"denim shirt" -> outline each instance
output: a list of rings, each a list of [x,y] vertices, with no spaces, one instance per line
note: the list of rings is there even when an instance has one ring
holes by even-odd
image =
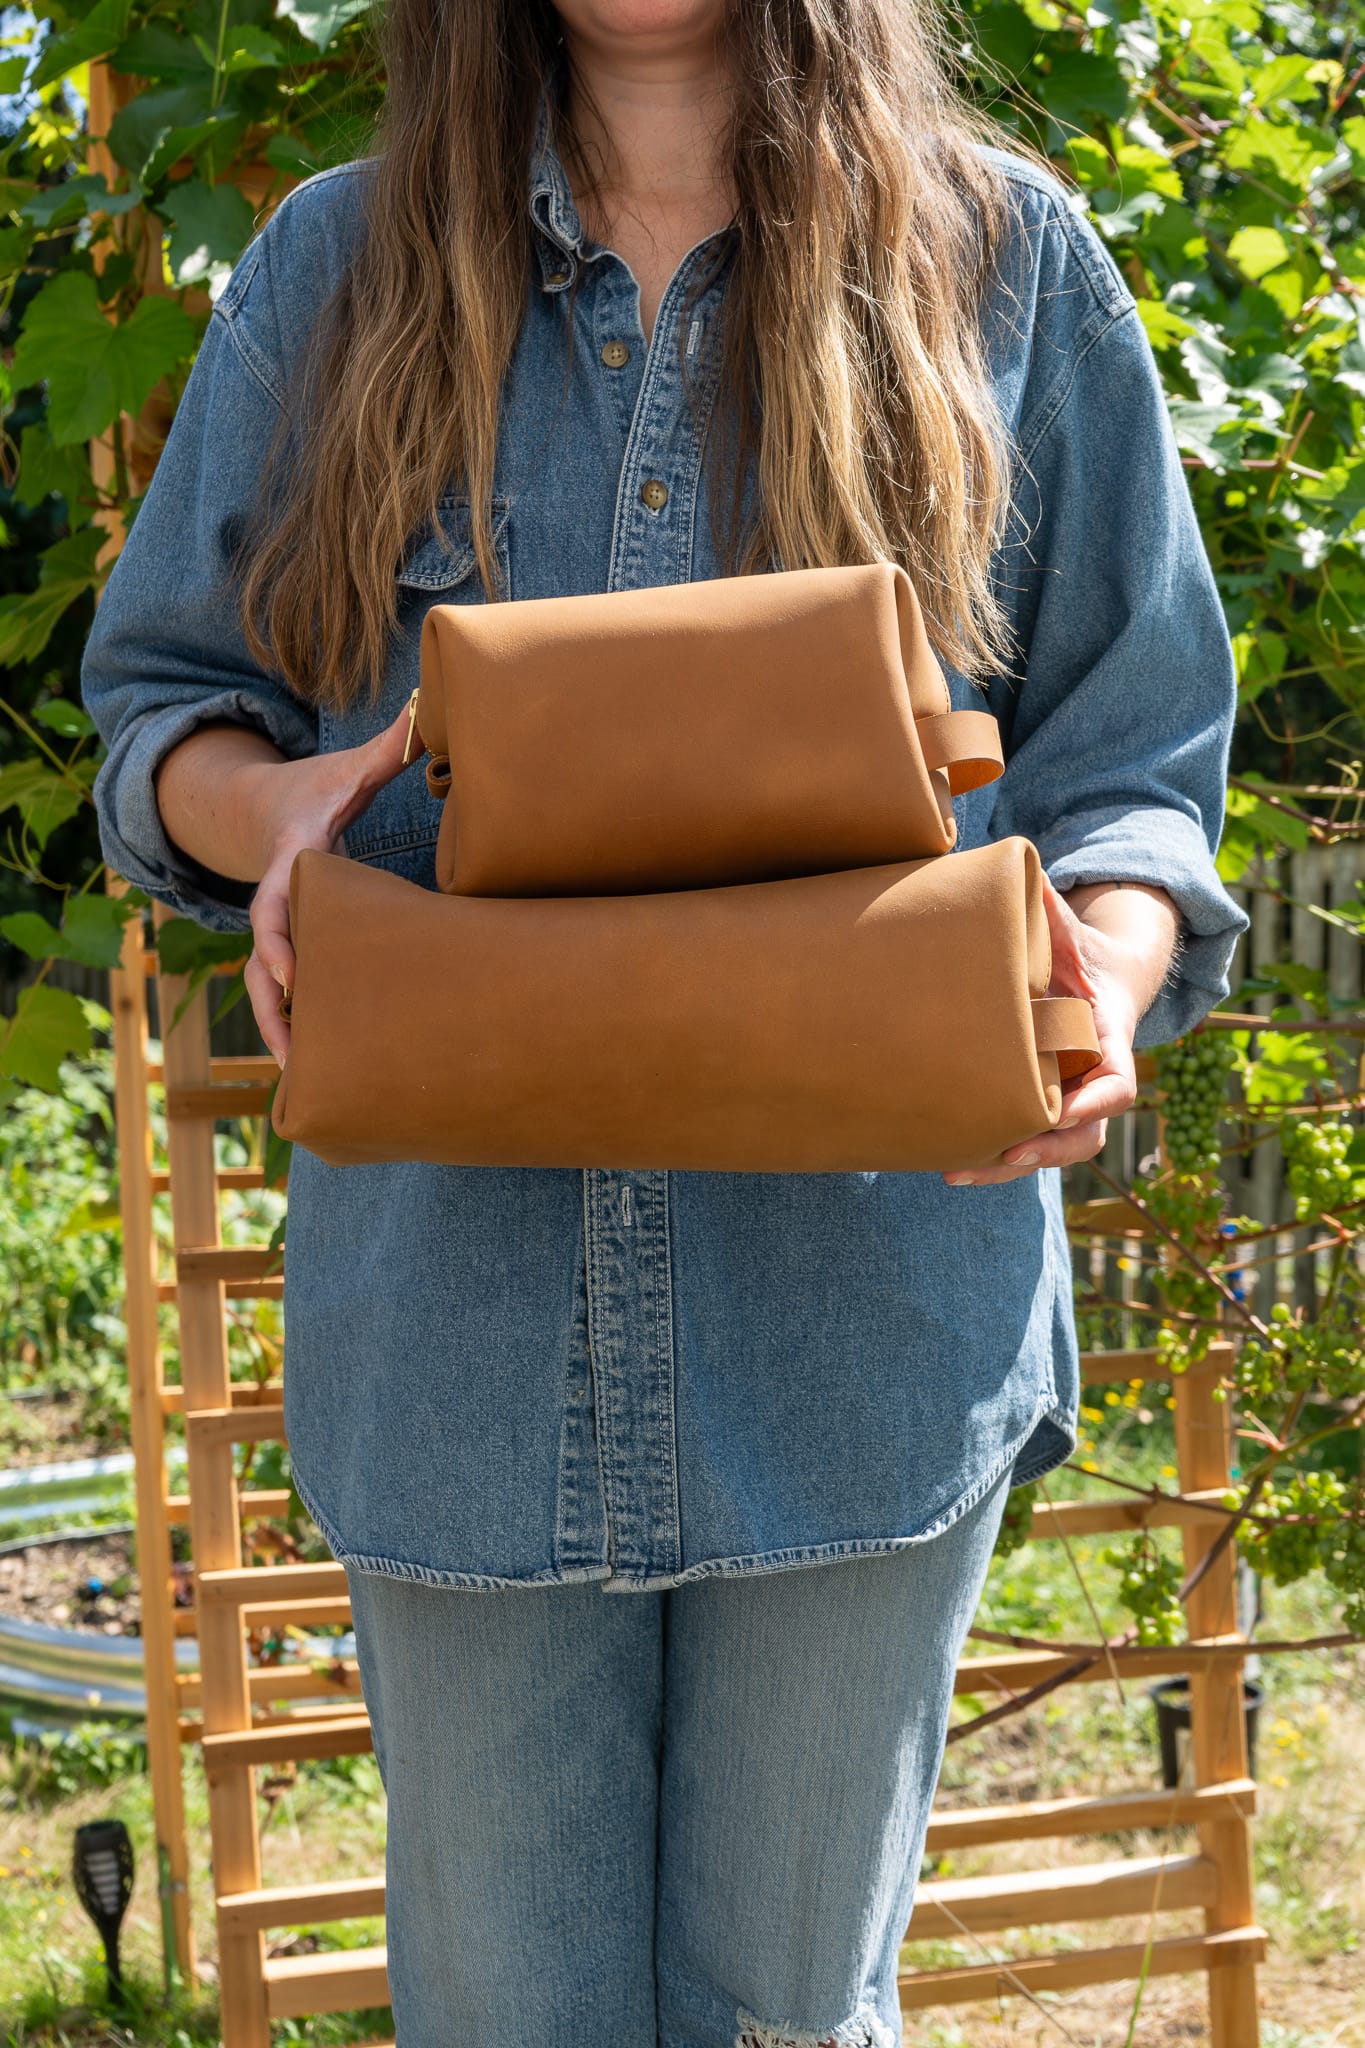
[[[1059,1171],[1050,1168],[1000,1185],[948,1187],[936,1173],[767,1173],[470,1168],[421,1162],[333,1167],[294,1146],[284,1264],[285,1415],[296,1487],[338,1558],[359,1569],[468,1588],[593,1580],[620,1592],[893,1549],[933,1536],[964,1513],[1008,1467],[1019,1485],[1055,1468],[1074,1448],[1079,1366]],[[1022,654],[989,688],[1007,754],[1003,778],[956,801],[961,849],[1007,833],[1030,836],[1057,886],[1125,877],[1165,887],[1183,914],[1184,951],[1137,1035],[1148,1046],[1187,1030],[1227,993],[1232,947],[1247,922],[1214,871],[1235,698],[1230,645],[1146,339],[1130,294],[1100,241],[1047,174],[993,151],[1009,182],[1013,227],[984,315],[990,370],[1016,449],[1017,511],[994,565]],[[459,481],[440,500],[452,556],[431,527],[414,534],[398,575],[399,619],[380,702],[340,713],[308,706],[247,656],[222,574],[297,348],[353,245],[365,160],[319,173],[291,191],[244,251],[219,296],[155,474],[103,593],[81,667],[83,697],[109,750],[93,786],[104,853],[112,868],[208,928],[248,933],[251,886],[211,874],[168,840],[153,798],[155,764],[204,719],[258,727],[290,758],[358,744],[394,719],[416,682],[420,620],[430,605],[483,603]],[[724,572],[712,546],[705,446],[719,368],[717,323],[733,253],[699,242],[670,281],[646,347],[635,280],[622,258],[585,237],[543,116],[527,179],[535,247],[522,332],[508,378],[496,476],[495,546],[512,600],[704,579]],[[348,828],[342,852],[432,888],[439,808],[415,761]],[[687,285],[725,257],[686,322],[695,401],[683,389],[677,338]],[[982,705],[981,690],[948,671],[954,706]]]

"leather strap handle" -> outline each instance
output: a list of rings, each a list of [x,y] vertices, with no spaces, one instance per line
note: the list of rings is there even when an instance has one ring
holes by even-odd
[[[1084,1075],[1100,1062],[1102,1056],[1095,1027],[1093,1008],[1087,999],[1064,997],[1037,997],[1032,999],[1032,1013],[1036,1048],[1057,1055],[1059,1078],[1067,1080]]]
[[[957,796],[997,780],[1003,772],[1002,744],[997,720],[990,713],[974,710],[958,710],[917,719],[916,728],[926,766],[932,771],[941,768],[947,771],[950,792]]]

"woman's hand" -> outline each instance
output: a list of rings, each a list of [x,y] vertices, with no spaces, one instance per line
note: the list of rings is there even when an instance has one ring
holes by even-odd
[[[1138,885],[1089,884],[1072,892],[1083,912],[1098,900],[1105,902],[1105,924],[1084,920],[1043,874],[1043,888],[1051,935],[1053,970],[1047,994],[1088,998],[1092,1005],[1102,1060],[1082,1077],[1063,1086],[1063,1111],[1057,1126],[1007,1148],[1002,1165],[943,1175],[949,1185],[993,1184],[1015,1179],[1045,1166],[1063,1166],[1094,1157],[1104,1146],[1108,1119],[1129,1110],[1137,1096],[1133,1042],[1139,1020],[1165,978],[1179,926],[1177,908],[1165,890]],[[1140,896],[1165,907],[1154,913],[1131,900]],[[1129,898],[1116,917],[1111,910],[1114,896]]]
[[[233,795],[249,821],[246,835],[265,848],[265,865],[250,908],[254,947],[245,970],[245,984],[262,1038],[282,1068],[289,1049],[290,1026],[277,1010],[282,989],[293,989],[295,957],[289,925],[289,882],[295,853],[307,847],[331,852],[339,835],[367,806],[379,789],[401,771],[410,723],[406,704],[392,724],[361,745],[293,760],[254,761],[238,769]]]

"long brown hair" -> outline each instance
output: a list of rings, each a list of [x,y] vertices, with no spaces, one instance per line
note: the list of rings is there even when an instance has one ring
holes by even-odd
[[[1008,506],[1009,451],[983,363],[978,314],[1005,215],[1005,181],[975,143],[1001,137],[953,89],[929,0],[728,0],[725,23],[736,93],[730,148],[737,240],[726,296],[719,419],[732,422],[733,477],[752,459],[759,523],[741,537],[734,518],[725,541],[730,569],[817,567],[891,557],[909,571],[937,651],[969,677],[990,673],[1006,651],[1005,623],[989,572]],[[387,85],[356,254],[302,349],[240,562],[243,627],[252,655],[307,699],[340,710],[379,688],[396,611],[395,568],[454,477],[468,490],[476,565],[490,599],[501,592],[490,523],[500,392],[524,314],[533,248],[526,179],[543,94],[554,110],[556,140],[577,181],[593,182],[567,114],[567,55],[552,0],[389,0],[376,29]]]

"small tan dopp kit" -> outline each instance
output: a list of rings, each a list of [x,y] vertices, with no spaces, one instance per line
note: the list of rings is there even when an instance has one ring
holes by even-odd
[[[412,732],[441,811],[433,890],[360,860],[306,848],[295,856],[289,888],[295,983],[280,1005],[292,1035],[271,1111],[274,1130],[334,1165],[414,1159],[473,1165],[798,1171],[971,1169],[1059,1121],[1062,1084],[1100,1059],[1090,1003],[1046,996],[1052,957],[1037,849],[1017,835],[956,853],[952,798],[1003,772],[998,726],[984,711],[954,711],[907,575],[883,562],[577,597],[430,608],[423,620]]]

